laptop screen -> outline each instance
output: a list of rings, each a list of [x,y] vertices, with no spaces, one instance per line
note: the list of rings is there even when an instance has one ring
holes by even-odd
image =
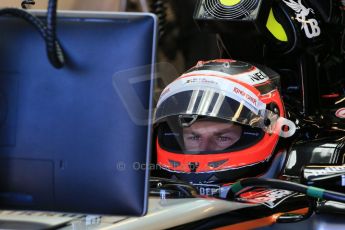
[[[116,73],[129,69],[152,64],[155,58],[155,48],[156,18],[150,14],[125,13],[61,12],[58,16],[57,25],[57,35],[66,56],[66,66],[61,69],[55,69],[49,64],[43,40],[35,29],[25,21],[12,17],[0,17],[0,115],[0,208],[9,209],[42,210],[84,213],[128,215],[142,215],[146,213],[148,188],[148,168],[144,166],[149,164],[151,130],[150,125],[153,84],[151,80],[152,72],[140,73],[150,77],[143,81],[132,84],[126,75]],[[133,98],[139,98],[140,103],[134,105],[123,97],[118,89],[129,87],[133,92]],[[43,19],[44,13],[35,12]]]

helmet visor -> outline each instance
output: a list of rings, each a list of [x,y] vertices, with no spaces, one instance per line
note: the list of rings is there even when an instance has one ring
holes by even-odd
[[[213,90],[191,90],[180,92],[167,98],[161,103],[157,107],[155,115],[155,123],[169,116],[180,116],[181,126],[189,126],[196,116],[193,115],[212,117],[239,123],[244,125],[248,125],[254,127],[261,127],[262,120],[263,116],[259,114],[261,111],[265,111],[265,108],[258,110],[244,101],[240,101],[220,93],[218,93]]]
[[[163,92],[158,102],[157,107],[155,112],[154,123],[160,122],[171,116],[179,116],[180,127],[188,127],[196,120],[198,116],[204,116],[211,117],[238,123],[243,125],[247,125],[254,128],[261,128],[265,131],[272,133],[273,132],[285,136],[290,136],[295,132],[293,122],[281,117],[266,109],[266,104],[262,102],[256,94],[241,84],[225,79],[220,78],[215,80],[205,77],[194,77],[192,78],[179,79],[168,86]],[[282,130],[282,125],[289,126],[288,130]]]

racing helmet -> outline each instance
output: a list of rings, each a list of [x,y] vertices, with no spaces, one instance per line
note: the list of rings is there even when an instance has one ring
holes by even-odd
[[[208,61],[199,61],[195,66],[168,85],[161,93],[155,112],[154,123],[157,133],[155,142],[157,155],[157,163],[167,177],[178,179],[194,183],[228,183],[244,177],[256,176],[265,172],[269,166],[280,136],[287,137],[293,135],[295,128],[292,122],[284,118],[285,114],[283,103],[278,88],[279,75],[265,72],[253,65],[248,63],[229,59],[219,59]]]

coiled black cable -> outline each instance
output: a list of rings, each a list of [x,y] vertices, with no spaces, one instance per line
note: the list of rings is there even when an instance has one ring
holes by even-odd
[[[298,192],[307,195],[311,197],[334,201],[345,203],[345,194],[340,193],[327,190],[311,186],[307,186],[293,182],[274,179],[250,178],[248,178],[235,183],[232,185],[227,195],[227,199],[232,199],[243,189],[249,187],[267,187],[271,188],[288,190]]]
[[[47,54],[50,61],[54,67],[59,68],[63,67],[65,60],[64,62],[64,57],[63,53],[56,36],[56,16],[57,4],[57,0],[49,0],[47,12],[47,27],[46,34],[47,34],[46,38]]]
[[[55,68],[59,68],[63,67],[64,63],[64,58],[62,50],[56,37],[56,0],[50,0],[48,4],[52,6],[48,8],[47,19],[48,23],[47,27],[40,19],[28,12],[24,10],[15,8],[6,8],[0,9],[0,16],[6,15],[10,15],[18,17],[23,19],[27,22],[34,26],[40,34],[44,40],[46,44],[47,54],[50,62]]]
[[[0,16],[6,15],[10,15],[18,17],[23,19],[35,27],[44,39],[45,39],[46,35],[46,28],[42,21],[38,18],[31,14],[23,10],[22,10],[15,8],[2,8],[4,9],[0,9]]]
[[[159,36],[160,38],[164,36],[165,32],[166,20],[167,13],[166,15],[166,9],[165,2],[162,0],[153,0],[151,7],[152,12],[157,16],[158,20],[158,26]]]

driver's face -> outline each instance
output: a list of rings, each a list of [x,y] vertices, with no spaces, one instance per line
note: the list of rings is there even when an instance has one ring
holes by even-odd
[[[197,121],[189,127],[183,129],[183,136],[185,148],[188,151],[218,151],[223,150],[231,146],[239,140],[241,136],[242,131],[242,127],[238,125],[231,123],[224,123],[212,121]]]

